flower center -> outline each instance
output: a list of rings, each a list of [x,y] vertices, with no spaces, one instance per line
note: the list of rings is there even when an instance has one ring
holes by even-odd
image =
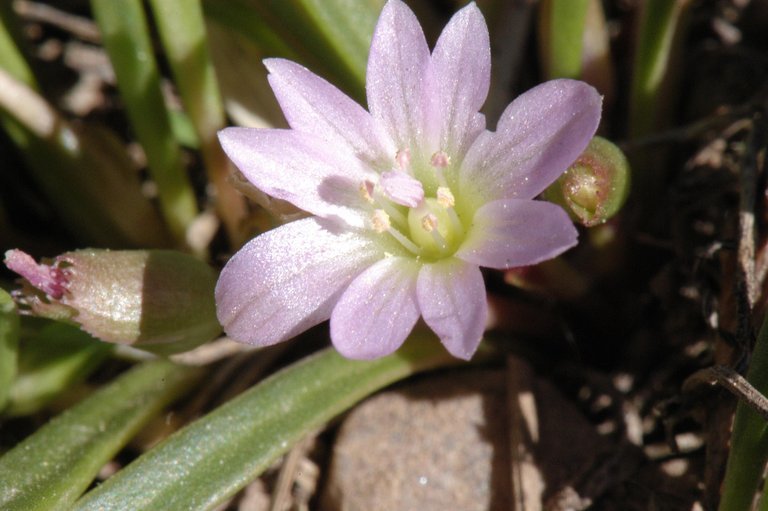
[[[455,198],[443,174],[443,169],[450,165],[450,157],[441,150],[432,156],[429,163],[430,179],[439,184],[434,192],[434,196],[425,197],[424,183],[415,177],[411,167],[410,154],[408,150],[399,150],[395,158],[395,168],[381,174],[377,182],[366,181],[360,185],[360,193],[373,206],[370,221],[371,228],[378,233],[390,235],[411,253],[420,258],[439,259],[450,255],[457,249],[464,235],[464,228],[455,210]]]

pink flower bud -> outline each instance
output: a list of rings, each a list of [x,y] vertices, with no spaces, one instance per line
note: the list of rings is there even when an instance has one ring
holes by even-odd
[[[61,254],[49,264],[39,264],[29,255],[19,250],[8,250],[5,255],[5,266],[23,277],[23,287],[13,293],[21,311],[30,314],[78,323],[84,330],[103,341],[135,345],[144,349],[165,353],[185,351],[214,338],[221,330],[216,318],[213,292],[216,280],[215,274],[209,266],[191,256],[179,252],[159,250],[118,251],[87,249]]]

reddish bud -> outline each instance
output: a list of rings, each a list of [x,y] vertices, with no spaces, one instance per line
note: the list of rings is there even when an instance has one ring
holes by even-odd
[[[603,223],[618,212],[626,200],[629,191],[630,173],[628,161],[621,150],[611,142],[601,137],[594,137],[586,149],[559,179],[545,191],[545,198],[564,206],[568,212],[584,225],[590,227]]]
[[[165,353],[184,351],[210,340],[220,333],[220,328],[215,313],[214,290],[216,279],[215,273],[208,265],[187,254],[166,250],[136,251],[115,251],[89,249],[63,253],[48,264],[39,264],[29,255],[19,250],[9,250],[5,255],[5,266],[24,277],[24,286],[12,294],[23,312],[49,318],[77,322],[84,330],[103,341],[135,345],[144,349]]]

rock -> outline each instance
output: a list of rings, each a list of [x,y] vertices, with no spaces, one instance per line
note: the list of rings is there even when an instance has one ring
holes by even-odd
[[[551,383],[540,377],[521,359],[509,357],[506,371],[476,369],[458,370],[430,376],[374,396],[353,410],[339,428],[321,507],[326,511],[454,511],[566,511],[584,510],[609,488],[626,479],[640,464],[639,449],[614,435],[600,434],[571,401],[565,399]]]
[[[508,509],[510,488],[505,379],[503,371],[470,370],[428,378],[398,390],[388,391],[375,396],[353,410],[341,426],[334,449],[332,464],[322,509],[344,511],[389,511],[398,510],[443,511],[448,510],[479,511]]]

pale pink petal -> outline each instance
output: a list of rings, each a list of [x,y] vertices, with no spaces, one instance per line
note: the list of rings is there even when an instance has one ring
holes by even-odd
[[[425,264],[420,271],[417,283],[417,295],[419,307],[426,323],[440,338],[447,350],[457,358],[469,360],[476,350],[481,340],[486,324],[488,312],[485,287],[482,275],[477,266],[457,259],[447,259],[431,264]]]
[[[375,126],[372,116],[362,107],[334,86],[300,65],[284,59],[268,59],[263,61],[270,73],[268,79],[289,124],[294,129],[314,134],[339,150],[343,148],[375,168],[388,168],[396,151],[392,142]]]
[[[379,183],[386,197],[395,203],[412,208],[418,206],[422,201],[424,197],[424,192],[422,183],[405,172],[394,170],[382,174]]]
[[[221,274],[215,290],[218,318],[228,335],[239,341],[260,346],[268,346],[285,340],[327,319],[339,296],[354,277],[384,255],[380,246],[366,237],[349,230],[340,231],[330,222],[311,217],[290,223],[270,231],[252,240],[230,259]]]
[[[496,133],[486,132],[480,135],[470,149],[463,163],[460,178],[463,193],[473,193],[487,200],[510,198],[530,199],[537,195],[562,174],[587,146],[599,124],[602,98],[594,88],[582,82],[564,79],[558,79],[543,83],[516,98],[503,113]]]
[[[399,149],[409,148],[412,150],[420,148],[412,147],[414,142],[421,140],[427,97],[425,88],[429,71],[430,59],[429,49],[420,25],[412,11],[401,0],[390,0],[384,7],[378,21],[372,40],[368,61],[366,87],[369,110],[373,116],[387,131]]]
[[[376,263],[357,277],[342,295],[332,313],[330,322],[331,336],[335,348],[345,357],[355,359],[373,359],[387,355],[395,351],[400,346],[411,331],[419,317],[419,310],[416,298],[416,282],[420,265],[414,260],[409,258],[389,257]]]
[[[508,199],[491,202],[478,209],[464,241],[456,253],[456,257],[480,266],[501,269],[532,265],[554,257],[576,245],[578,234],[571,220],[562,208],[549,202],[517,199]]]
[[[367,205],[360,191],[361,183],[376,176],[352,155],[308,134],[290,130],[244,128],[227,128],[219,132],[219,138],[225,152],[250,182],[265,193],[275,198],[287,200],[299,208],[319,216],[330,218],[336,217],[355,227],[363,226]]]
[[[489,89],[491,64],[489,35],[484,19],[476,4],[471,3],[453,16],[438,40],[432,55],[432,78],[434,91],[431,97],[432,118],[437,122],[438,149],[445,151],[452,156],[456,164],[460,163],[460,157],[464,155],[468,146],[485,127],[484,116],[478,113],[486,99]]]

